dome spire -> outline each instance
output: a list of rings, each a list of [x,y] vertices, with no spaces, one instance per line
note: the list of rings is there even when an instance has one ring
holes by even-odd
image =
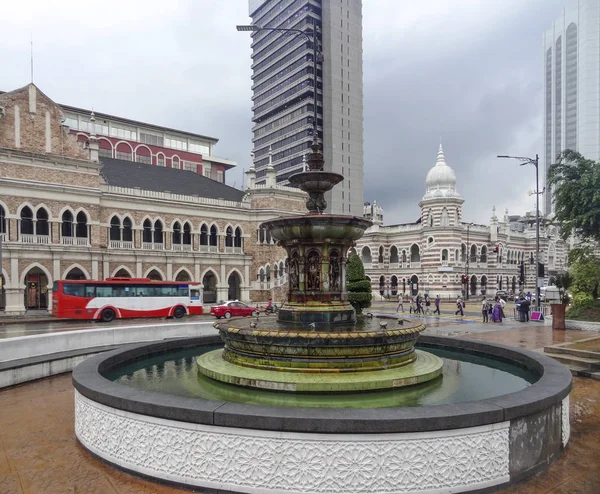
[[[441,141],[441,137],[440,139],[440,143],[438,152],[437,157],[436,166],[447,166],[445,160],[445,158],[443,148]]]

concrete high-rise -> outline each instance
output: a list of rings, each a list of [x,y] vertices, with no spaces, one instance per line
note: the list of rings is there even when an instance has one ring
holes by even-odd
[[[319,139],[322,144],[326,170],[342,174],[346,179],[326,196],[329,213],[362,215],[363,207],[363,93],[362,60],[362,0],[249,0],[249,13],[255,26],[276,28],[299,29],[312,35],[313,26],[317,27],[318,49],[322,55],[317,71],[317,118]],[[257,185],[263,184],[269,162],[275,168],[278,183],[285,185],[289,176],[303,170],[303,161],[313,139],[314,100],[313,53],[312,44],[305,36],[264,30],[252,34],[253,128],[254,162]]]
[[[546,169],[556,161],[556,156],[565,149],[577,150],[585,157],[596,161],[600,160],[600,0],[574,0],[544,35],[544,42],[545,146],[544,158]],[[552,195],[546,183],[545,206],[545,214],[553,213]]]

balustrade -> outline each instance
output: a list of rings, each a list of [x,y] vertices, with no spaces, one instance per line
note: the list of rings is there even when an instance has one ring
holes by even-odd
[[[39,235],[25,234],[21,234],[20,241],[26,244],[50,244],[50,239],[49,235]]]

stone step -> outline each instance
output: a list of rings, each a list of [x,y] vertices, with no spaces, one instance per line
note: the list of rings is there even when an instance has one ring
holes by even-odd
[[[544,352],[548,354],[550,353],[554,354],[558,354],[571,355],[578,357],[600,360],[600,353],[586,350],[578,349],[571,348],[567,346],[549,346],[544,348]]]
[[[593,359],[587,358],[566,354],[548,353],[544,354],[571,368],[578,371],[584,371],[593,372],[600,371],[600,359]]]

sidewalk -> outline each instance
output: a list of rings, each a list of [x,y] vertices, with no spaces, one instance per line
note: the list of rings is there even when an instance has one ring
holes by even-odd
[[[8,316],[0,314],[0,326],[10,324],[40,323],[55,322],[60,320],[53,318],[51,314],[46,310],[29,310],[25,314],[17,316]],[[69,322],[70,320],[65,319],[60,321]]]

